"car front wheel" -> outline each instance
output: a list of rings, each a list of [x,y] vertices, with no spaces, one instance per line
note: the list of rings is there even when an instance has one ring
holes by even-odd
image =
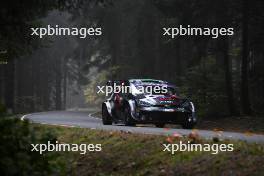
[[[129,105],[126,105],[124,111],[124,124],[127,126],[135,126],[135,123],[132,117],[131,118],[131,113]]]
[[[106,106],[104,105],[103,104],[102,111],[102,121],[104,125],[111,125],[112,124],[112,120],[110,115],[109,114]]]

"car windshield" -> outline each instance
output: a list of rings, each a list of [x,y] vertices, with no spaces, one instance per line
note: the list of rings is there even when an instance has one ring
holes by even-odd
[[[137,95],[143,94],[144,95],[178,95],[178,93],[175,87],[171,87],[170,85],[170,87],[166,85],[152,85],[142,84],[140,85],[135,85],[133,90],[133,87],[132,90],[132,94]]]

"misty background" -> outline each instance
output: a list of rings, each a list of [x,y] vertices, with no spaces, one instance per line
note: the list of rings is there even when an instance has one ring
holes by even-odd
[[[6,59],[8,64],[0,64],[0,92],[1,110],[16,113],[35,112],[40,111],[85,108],[99,105],[105,97],[96,95],[96,86],[103,84],[109,79],[150,78],[166,80],[175,84],[179,87],[182,95],[190,98],[195,102],[199,117],[214,117],[219,116],[263,114],[264,100],[264,34],[264,2],[257,0],[252,1],[246,0],[142,0],[131,1],[127,0],[102,0],[98,1],[72,0],[63,1],[59,0],[30,0],[23,3],[21,1],[7,2],[1,5],[0,50],[8,52],[0,55],[1,59]],[[30,27],[46,27],[48,25],[64,27],[101,27],[103,34],[97,37],[91,36],[82,39],[77,36],[49,36],[42,39],[30,35]],[[234,36],[219,36],[216,40],[209,36],[183,36],[173,39],[163,36],[163,27],[176,27],[181,25],[196,27],[234,27]]]

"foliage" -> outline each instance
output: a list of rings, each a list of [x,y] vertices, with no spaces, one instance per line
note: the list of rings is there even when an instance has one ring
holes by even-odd
[[[1,15],[0,18],[1,23],[0,36],[0,50],[7,50],[9,58],[7,59],[13,59],[14,56],[20,56],[26,54],[39,47],[39,39],[30,37],[30,28],[33,27],[39,26],[39,19],[47,14],[48,11],[53,9],[58,8],[63,4],[56,0],[31,0],[24,2],[18,0],[13,1],[7,1],[0,6]]]
[[[36,50],[30,56],[20,57],[14,62],[8,60],[9,64],[0,67],[6,69],[0,75],[7,79],[1,79],[1,97],[5,99],[7,108],[18,112],[63,109],[69,104],[73,106],[85,106],[84,95],[88,103],[99,103],[100,98],[96,93],[97,80],[101,84],[108,79],[151,78],[166,80],[175,84],[183,89],[185,93],[191,94],[198,107],[198,112],[202,116],[238,115],[245,107],[242,102],[247,102],[248,107],[256,113],[263,113],[264,78],[263,65],[263,20],[264,15],[263,11],[264,3],[260,1],[248,1],[249,5],[243,8],[243,3],[238,0],[231,1],[225,0],[204,1],[194,0],[158,0],[154,1],[142,0],[129,1],[93,0],[69,0],[63,1],[59,0],[35,1],[30,0],[25,3],[17,1],[4,3],[0,8],[2,13],[0,20],[3,26],[0,30],[0,50],[7,50],[9,58],[17,58],[31,51]],[[102,27],[103,36],[91,37],[87,41],[74,36],[70,38],[56,37],[47,50],[44,46],[36,51],[39,46],[39,39],[29,35],[30,27],[41,26],[43,17],[47,17],[44,21],[48,24],[73,27]],[[215,39],[208,36],[178,36],[173,39],[162,35],[164,27],[178,27],[179,25],[195,27],[213,28],[218,27],[234,28],[234,35],[225,37],[221,36]],[[109,72],[115,66],[119,67],[119,71],[114,74]],[[243,26],[249,26],[246,35],[242,35],[245,30]],[[91,74],[95,69],[99,75]],[[245,19],[245,14],[248,14],[248,20]],[[242,25],[244,21],[248,21],[246,25]],[[241,76],[248,72],[248,76]],[[248,42],[243,42],[246,37]],[[244,48],[248,48],[245,53]]]
[[[91,152],[81,156],[75,156],[73,173],[77,175],[176,175],[181,172],[181,175],[224,175],[231,170],[234,175],[260,175],[264,172],[261,161],[263,160],[264,149],[262,144],[250,144],[238,141],[220,141],[216,138],[213,140],[204,140],[199,138],[199,135],[184,137],[180,137],[175,134],[172,136],[163,136],[149,135],[133,134],[123,131],[119,132],[109,131],[92,130],[81,128],[69,128],[45,126],[41,126],[42,129],[53,129],[58,132],[58,138],[65,143],[71,143],[102,144],[102,152]],[[191,141],[197,143],[210,143],[208,144],[219,143],[234,144],[234,152],[221,152],[215,155],[208,152],[182,152],[178,151],[173,155],[167,152],[163,152],[162,144],[171,142],[177,144],[180,140],[184,142]],[[72,159],[73,152],[68,157],[68,159]]]
[[[86,102],[91,104],[96,105],[101,104],[106,98],[105,94],[100,93],[100,94],[97,93],[99,90],[97,86],[106,86],[107,81],[111,78],[112,75],[116,75],[120,67],[116,66],[111,68],[110,69],[101,71],[101,72],[96,74],[96,76],[94,76],[88,85],[87,84],[85,91],[84,89],[84,93],[86,100]],[[104,88],[103,90],[105,90]]]
[[[213,116],[220,115],[218,116],[227,114],[226,110],[227,106],[225,90],[224,73],[220,66],[216,62],[215,58],[208,56],[210,57],[203,58],[200,64],[189,68],[183,80],[183,84],[186,91],[191,92],[191,98],[195,103],[197,107],[197,111],[199,116],[201,117],[215,115]]]
[[[46,130],[39,133],[33,128],[30,126],[28,121],[21,121],[20,119],[8,117],[0,119],[0,157],[1,155],[0,164],[1,175],[19,175],[23,176],[32,175],[48,175],[56,173],[64,173],[64,165],[55,162],[60,156],[56,153],[45,153],[41,155],[37,152],[32,152],[31,144],[43,143],[47,143],[48,140],[52,142],[56,140],[56,134],[50,130]]]
[[[0,102],[0,116],[4,114],[6,112],[6,108],[5,105]]]

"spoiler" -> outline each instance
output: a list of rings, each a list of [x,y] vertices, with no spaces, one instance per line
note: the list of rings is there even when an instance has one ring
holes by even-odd
[[[108,86],[114,86],[114,84],[119,85],[129,85],[129,81],[127,80],[108,80],[106,84]]]

